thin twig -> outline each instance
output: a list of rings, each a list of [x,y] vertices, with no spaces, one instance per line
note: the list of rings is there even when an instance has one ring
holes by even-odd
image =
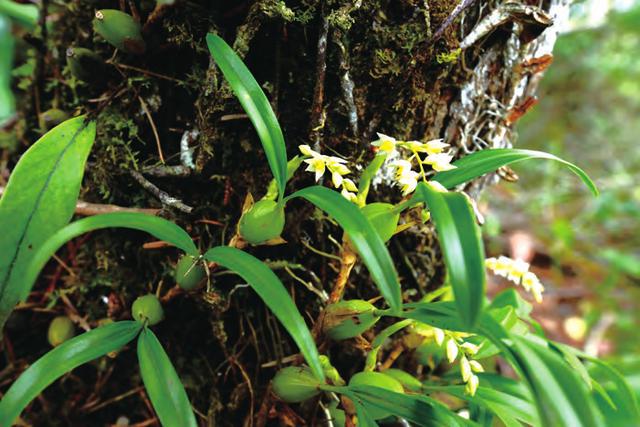
[[[442,36],[444,32],[454,21],[461,13],[473,4],[477,0],[461,0],[459,4],[455,7],[451,14],[447,17],[443,23],[427,43],[429,46],[435,42]]]
[[[129,65],[117,63],[109,61],[105,61],[111,64],[118,68],[120,68],[135,71],[147,75],[174,82],[183,84],[185,83],[181,80],[168,76],[157,73],[137,67]]]
[[[142,171],[144,174],[162,178],[169,177],[185,177],[191,175],[192,172],[191,169],[183,165],[168,166],[164,165],[159,165],[155,166],[142,167]]]
[[[145,178],[142,174],[134,170],[131,170],[130,173],[133,178],[146,190],[158,198],[164,205],[169,206],[186,213],[190,213],[194,208],[185,204],[181,200],[171,196],[167,193],[160,189],[152,183]]]
[[[161,163],[164,164],[165,162],[163,153],[159,136],[155,123],[152,117],[151,113],[142,97],[138,96],[141,106],[147,117],[152,129],[156,143],[159,156]]]
[[[129,212],[142,213],[150,215],[157,215],[160,209],[154,208],[138,208],[126,207],[110,204],[100,204],[87,202],[79,199],[76,204],[75,214],[83,216],[90,216],[115,212]],[[4,191],[4,187],[0,186],[0,195],[2,195]]]

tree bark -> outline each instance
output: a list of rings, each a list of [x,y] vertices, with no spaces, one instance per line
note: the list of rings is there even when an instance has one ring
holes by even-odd
[[[68,111],[85,110],[97,115],[99,131],[82,197],[83,201],[146,208],[163,208],[162,213],[187,227],[202,248],[229,242],[247,193],[261,197],[271,176],[253,128],[206,49],[204,37],[208,31],[218,33],[241,55],[267,94],[282,125],[290,158],[297,153],[299,144],[309,144],[325,154],[338,153],[348,159],[353,170],[373,157],[370,143],[378,131],[405,140],[445,139],[458,157],[488,147],[510,147],[515,141],[514,123],[534,105],[537,84],[552,58],[551,53],[560,26],[568,14],[569,0],[460,0],[295,0],[176,1],[174,5],[154,7],[154,2],[138,2],[149,52],[140,57],[117,53],[92,34],[90,22],[96,8],[119,8],[121,1],[74,1],[49,13],[54,25],[44,41],[49,48],[43,55],[45,81],[35,81],[21,104],[21,116],[30,128],[35,128],[36,112],[58,107]],[[256,297],[229,276],[219,276],[210,292],[171,295],[166,321],[159,333],[181,376],[189,381],[188,392],[205,425],[328,425],[314,401],[293,410],[272,399],[267,386],[277,367],[296,352],[284,331]],[[248,249],[273,265],[311,324],[321,310],[322,300],[298,284],[298,279],[328,293],[338,274],[338,263],[318,253],[340,254],[328,236],[340,241],[341,231],[307,205],[296,201],[287,208],[286,245]],[[143,236],[115,232],[95,234],[74,258],[78,277],[96,295],[114,294],[130,302],[149,284],[172,280],[166,275],[178,255],[167,250],[143,251],[136,243],[147,242]],[[412,227],[389,244],[401,276],[405,297],[413,299],[440,285],[443,272],[437,242],[429,225]],[[71,45],[92,48],[113,65],[106,79],[91,85],[71,83],[64,61],[64,50]],[[345,378],[362,366],[363,352],[354,342],[324,346]],[[370,299],[377,295],[365,269],[356,262],[345,290],[347,297]],[[399,193],[385,176],[379,176],[369,200],[399,202]],[[177,210],[147,193],[135,175],[194,210]],[[115,374],[121,381],[101,393],[115,395],[140,384],[128,367]],[[468,184],[464,189],[472,198],[509,171],[500,171]],[[71,422],[95,426],[110,419],[104,412],[76,412]],[[192,151],[196,170],[161,168],[156,139],[169,166],[181,165],[180,158]],[[105,309],[76,291],[78,312],[99,316]],[[142,398],[124,407],[136,420],[149,414]],[[300,188],[313,183],[311,175],[298,171],[288,188]],[[45,410],[35,409],[29,420],[46,420]],[[115,318],[128,316],[124,308],[109,313]],[[26,132],[23,139],[34,140],[34,132]],[[8,324],[9,334],[22,328]]]

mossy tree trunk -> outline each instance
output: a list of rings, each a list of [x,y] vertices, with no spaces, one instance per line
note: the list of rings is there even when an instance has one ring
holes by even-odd
[[[558,24],[567,14],[568,0],[465,0],[338,0],[176,1],[174,5],[155,8],[155,2],[94,1],[44,2],[50,29],[36,37],[25,37],[18,64],[34,64],[33,72],[21,75],[20,120],[4,131],[15,132],[25,144],[38,136],[38,115],[51,108],[98,114],[98,136],[81,196],[87,202],[145,208],[161,208],[161,213],[188,228],[202,248],[229,243],[247,193],[261,197],[271,176],[255,132],[208,53],[203,39],[207,32],[220,33],[243,58],[265,90],[282,124],[290,158],[306,143],[327,154],[340,153],[355,171],[373,156],[370,144],[378,131],[405,140],[445,139],[459,156],[486,147],[507,147],[514,141],[513,123],[535,103],[536,84],[550,60]],[[272,399],[267,387],[279,361],[295,353],[295,347],[261,302],[233,276],[220,275],[209,291],[186,295],[172,290],[164,294],[168,317],[157,330],[185,383],[194,406],[209,425],[322,424],[323,415],[314,401],[294,411]],[[146,236],[116,231],[95,233],[60,252],[65,269],[52,262],[30,301],[54,301],[57,310],[74,311],[91,323],[102,317],[125,318],[131,300],[162,283],[165,290],[174,284],[169,274],[178,254],[170,249],[141,248]],[[337,254],[341,231],[306,204],[297,201],[288,205],[284,245],[248,249],[275,268],[311,325],[322,307],[322,299],[301,285],[300,280],[328,293],[337,275],[337,261],[319,253]],[[100,403],[140,385],[130,350],[117,357],[53,387],[64,394],[45,393],[45,405],[35,405],[25,417],[38,426],[51,421],[51,414],[63,414],[59,425],[100,425],[115,421],[114,413],[140,422],[151,415],[141,392],[101,408]],[[413,227],[390,243],[408,300],[439,286],[443,271],[432,229],[427,225]],[[148,48],[144,56],[117,53],[92,32],[91,21],[96,8],[120,8],[140,15]],[[88,47],[109,61],[109,72],[91,85],[72,80],[64,60],[66,47]],[[363,351],[353,341],[323,347],[346,378],[363,365]],[[38,337],[36,329],[26,333],[24,324],[46,325],[46,315],[20,310],[7,326],[7,337]],[[377,294],[364,269],[357,262],[347,285],[347,297],[372,298]],[[193,150],[195,168],[160,168],[160,151],[167,165],[180,166],[181,141]],[[383,181],[372,192],[369,200],[400,201],[399,191]],[[164,204],[139,184],[148,180],[184,204]],[[18,356],[33,362],[35,345],[17,341]],[[288,188],[300,188],[314,182],[310,174],[298,172]],[[465,188],[473,196],[497,176],[492,175]],[[410,368],[415,363],[409,353],[397,362]]]

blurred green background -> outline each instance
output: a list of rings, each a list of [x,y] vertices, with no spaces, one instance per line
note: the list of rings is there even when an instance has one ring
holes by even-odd
[[[514,252],[514,244],[529,243],[535,253],[533,260],[547,289],[547,306],[539,309],[539,315],[553,334],[573,336],[572,343],[616,362],[628,375],[636,390],[640,387],[640,148],[640,1],[581,1],[574,5],[570,22],[554,49],[554,62],[545,75],[539,93],[540,103],[518,122],[518,147],[547,151],[577,164],[587,171],[601,190],[601,196],[593,199],[577,179],[553,162],[531,162],[515,168],[521,180],[515,184],[504,182],[484,193],[487,222],[489,254]],[[587,331],[576,334],[566,322],[567,317],[584,321]]]

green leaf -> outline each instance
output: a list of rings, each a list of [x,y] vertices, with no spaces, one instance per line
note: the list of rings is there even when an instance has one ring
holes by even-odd
[[[305,322],[291,297],[278,277],[262,262],[251,255],[236,248],[220,246],[208,250],[204,255],[205,259],[219,264],[241,276],[251,286],[282,324],[292,337],[312,370],[318,379],[324,380],[324,375],[315,342]]]
[[[387,157],[387,154],[383,152],[376,155],[369,165],[365,169],[361,175],[359,179],[357,201],[358,205],[363,206],[366,204],[366,200],[368,195],[371,183],[377,172],[383,164]]]
[[[539,425],[535,406],[528,401],[518,396],[514,396],[501,390],[494,389],[494,385],[485,383],[481,374],[480,377],[480,384],[474,396],[468,395],[465,391],[465,386],[460,385],[444,386],[433,386],[425,385],[424,389],[429,392],[433,391],[447,393],[456,397],[486,408],[508,425],[519,425],[521,424],[513,421],[517,420],[530,425]],[[504,378],[504,380],[515,381],[510,379]]]
[[[132,321],[121,321],[97,328],[73,338],[50,351],[28,368],[11,386],[0,402],[0,425],[9,426],[20,414],[26,406],[48,386],[64,374],[85,363],[104,355],[118,350],[136,337],[141,327],[140,323]]]
[[[186,392],[178,375],[160,343],[151,330],[145,327],[138,337],[138,345],[137,349],[141,375],[143,381],[151,402],[163,426],[170,427],[175,426],[188,427],[192,426],[197,427],[197,422]]]
[[[33,4],[23,4],[10,0],[0,0],[0,14],[8,17],[23,26],[29,30],[33,30],[37,26],[39,16],[38,7]]]
[[[0,236],[0,314],[0,328],[19,299],[27,294],[31,285],[25,286],[24,274],[32,256],[51,235],[68,223],[74,212],[84,171],[84,166],[95,137],[95,122],[85,122],[85,117],[78,117],[66,121],[47,133],[24,153],[12,173],[3,196],[0,200],[0,222],[2,229]]]
[[[197,257],[199,253],[190,236],[180,227],[173,223],[162,218],[146,214],[134,212],[114,212],[85,218],[72,223],[59,230],[47,240],[43,244],[33,256],[28,266],[24,271],[21,283],[23,293],[21,297],[26,297],[38,275],[47,262],[64,243],[85,233],[100,229],[116,227],[133,229],[147,232],[159,239],[167,242],[181,249],[190,255]]]
[[[554,343],[554,345],[561,348],[565,354],[569,352],[582,359],[586,360],[592,364],[588,369],[590,377],[601,382],[608,394],[615,396],[616,406],[620,407],[619,413],[623,413],[627,420],[633,420],[633,423],[640,425],[640,407],[634,391],[628,382],[618,369],[614,368],[608,363],[596,357],[591,356],[582,351],[567,345],[558,343]],[[617,363],[615,367],[619,367]]]
[[[11,85],[11,79],[14,51],[14,44],[13,35],[11,31],[11,23],[0,11],[0,128],[5,121],[13,116],[15,112],[15,101]]]
[[[476,424],[460,417],[439,402],[424,395],[414,394],[404,394],[391,391],[383,388],[363,385],[347,387],[353,396],[364,406],[365,410],[369,407],[379,409],[412,422],[420,426],[438,426],[447,427],[471,425]]]
[[[453,163],[457,168],[447,171],[440,172],[435,175],[433,179],[439,182],[447,188],[451,188],[469,181],[487,173],[492,172],[503,166],[530,159],[544,159],[557,161],[568,168],[579,177],[594,195],[598,195],[598,190],[594,183],[582,169],[573,164],[551,154],[539,151],[518,149],[488,149],[477,151],[462,158]]]
[[[469,327],[474,325],[480,313],[485,296],[486,278],[484,249],[479,228],[476,223],[475,215],[464,195],[460,193],[450,192],[441,192],[427,184],[421,182],[416,189],[414,199],[424,201],[427,205],[435,224],[450,282],[452,286],[458,311],[464,323]]]
[[[224,40],[215,34],[208,34],[206,39],[209,50],[254,126],[262,143],[271,170],[278,184],[279,196],[280,201],[284,195],[287,178],[287,157],[283,134],[276,117],[266,96],[244,63]]]
[[[603,424],[600,414],[591,395],[590,395],[584,382],[557,352],[550,348],[546,343],[528,338],[517,336],[512,336],[512,357],[518,365],[519,369],[527,380],[538,403],[538,411],[542,425],[600,426]]]
[[[287,198],[287,200],[298,197],[302,197],[312,203],[335,219],[348,236],[351,243],[362,258],[379,290],[384,299],[394,312],[399,312],[401,305],[401,289],[391,257],[384,243],[379,235],[355,204],[348,201],[338,193],[329,189],[319,186],[312,186],[296,192]]]
[[[404,305],[410,310],[402,314],[406,318],[411,318],[437,327],[456,331],[480,334],[488,338],[501,350],[502,354],[527,384],[536,403],[541,425],[602,426],[601,418],[592,395],[590,395],[584,382],[558,352],[553,349],[543,340],[534,336],[525,337],[509,333],[487,313],[484,312],[475,328],[468,328],[460,320],[451,303],[440,302],[427,304],[417,303]]]

